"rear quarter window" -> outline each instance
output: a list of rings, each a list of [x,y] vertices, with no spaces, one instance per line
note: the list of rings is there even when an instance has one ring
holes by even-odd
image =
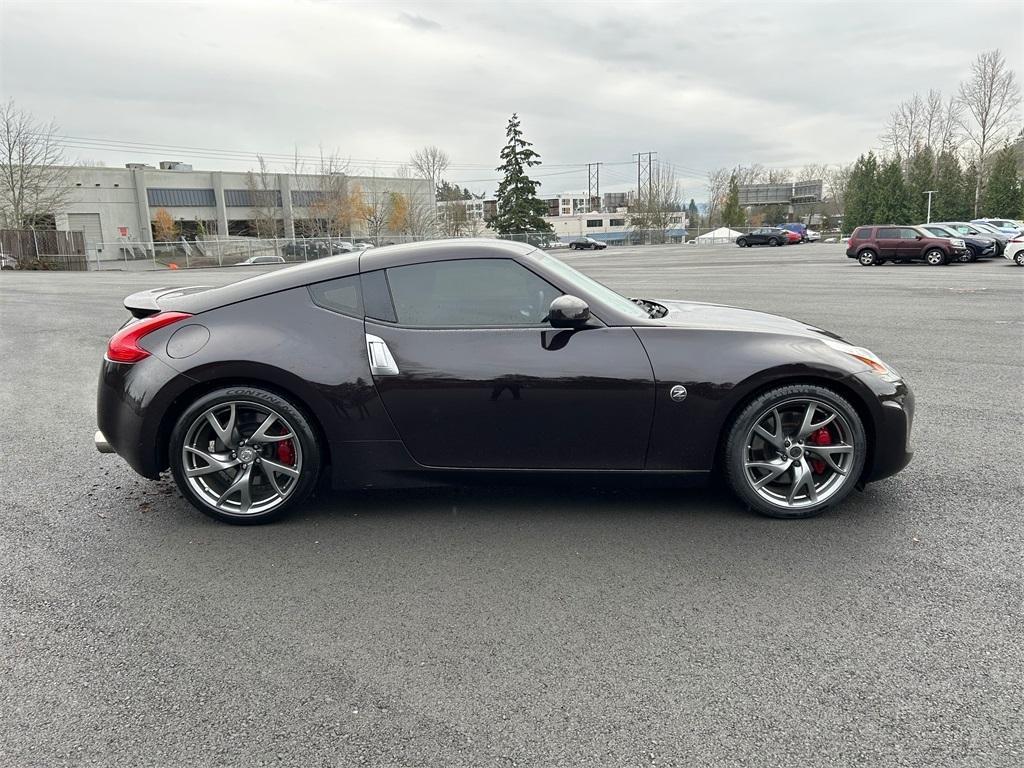
[[[309,290],[314,303],[323,308],[343,314],[362,318],[362,301],[359,276],[355,275],[324,282],[309,286]]]
[[[871,228],[864,227],[860,227],[855,230],[852,236],[853,239],[870,239],[872,232]]]

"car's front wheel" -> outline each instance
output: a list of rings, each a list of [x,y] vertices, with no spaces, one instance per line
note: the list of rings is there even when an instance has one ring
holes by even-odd
[[[866,434],[857,410],[843,397],[826,387],[804,384],[777,387],[760,395],[741,412],[731,426],[725,445],[725,473],[734,492],[751,508],[764,515],[781,518],[801,518],[816,515],[829,506],[840,502],[853,490],[862,472],[867,454]]]
[[[943,265],[947,263],[947,258],[943,251],[936,249],[931,249],[926,252],[925,257],[926,262],[930,265],[935,266]]]
[[[1014,256],[1014,261],[1016,265],[1020,266],[1024,266],[1024,251],[1018,251]]]
[[[780,245],[780,243],[777,239],[773,238],[768,241],[769,246],[774,247],[776,247]]]
[[[304,415],[292,403],[275,393],[260,388],[232,387],[212,392],[196,400],[179,418],[170,436],[169,457],[172,474],[183,495],[204,513],[221,521],[238,524],[264,523],[280,517],[289,509],[302,501],[314,487],[320,470],[320,448],[314,431]]]

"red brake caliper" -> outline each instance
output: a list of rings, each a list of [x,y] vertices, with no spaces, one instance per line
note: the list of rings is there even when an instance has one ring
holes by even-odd
[[[832,444],[832,437],[827,427],[822,427],[813,433],[807,438],[807,443],[820,446]],[[817,457],[808,459],[812,469],[815,474],[823,474],[827,466],[825,461]]]
[[[277,457],[279,461],[289,467],[294,466],[295,460],[295,449],[291,439],[278,442],[277,447]]]

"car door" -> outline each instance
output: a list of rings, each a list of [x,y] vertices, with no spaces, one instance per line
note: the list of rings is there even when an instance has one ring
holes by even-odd
[[[877,229],[876,246],[879,252],[879,257],[883,259],[894,259],[898,257],[898,253],[900,246],[900,235],[899,228],[890,228],[882,227]]]
[[[425,466],[472,468],[569,469],[642,469],[655,405],[653,371],[643,347],[632,328],[604,326],[596,317],[587,329],[553,329],[545,320],[550,302],[564,292],[512,259],[474,258],[399,266],[363,274],[365,324],[374,383],[400,436],[414,459]]]
[[[757,245],[764,245],[767,241],[766,233],[769,231],[763,228],[759,228],[751,231],[751,233],[747,236],[747,240],[750,244]]]
[[[902,227],[899,229],[900,235],[899,244],[897,248],[897,258],[907,260],[916,260],[922,257],[923,253],[923,248],[920,238],[920,232],[910,227]]]

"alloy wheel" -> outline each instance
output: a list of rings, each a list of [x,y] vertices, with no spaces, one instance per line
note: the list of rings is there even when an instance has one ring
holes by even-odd
[[[865,251],[859,254],[858,259],[859,263],[863,266],[871,266],[875,264],[876,258],[874,252],[870,251]]]
[[[928,264],[934,266],[945,264],[945,257],[943,253],[936,249],[934,249],[927,252],[925,257]]]
[[[813,398],[794,398],[774,405],[762,412],[754,422],[746,436],[744,454],[744,476],[751,489],[764,500],[773,506],[791,510],[797,510],[817,505],[832,497],[851,481],[855,450],[853,429],[841,412],[828,403]]]
[[[282,415],[266,405],[244,401],[231,401],[217,404],[200,414],[188,428],[183,442],[181,459],[184,477],[193,492],[210,507],[226,514],[244,516],[265,514],[283,504],[298,486],[303,464],[301,445],[293,428]]]

